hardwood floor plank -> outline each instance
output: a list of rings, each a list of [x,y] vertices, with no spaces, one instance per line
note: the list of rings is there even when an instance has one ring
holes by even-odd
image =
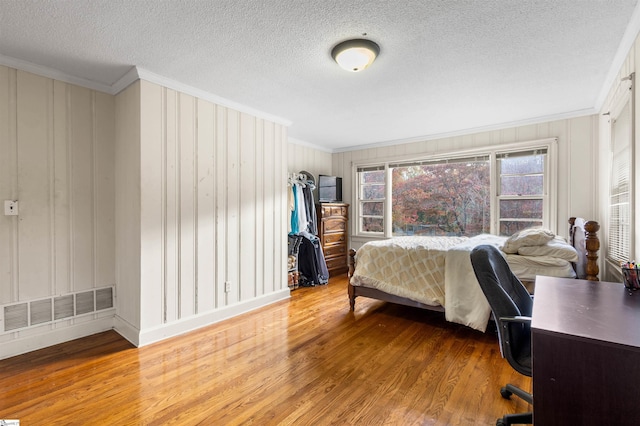
[[[509,381],[530,391],[531,380],[514,372],[500,355],[494,332],[482,333],[445,321],[442,313],[430,312],[359,298],[354,313],[349,310],[345,277],[336,277],[326,286],[299,289],[292,292],[292,298],[202,329],[141,348],[135,348],[114,332],[107,332],[0,361],[0,418],[17,418],[24,424],[125,425],[178,424],[182,425],[241,424],[273,425],[278,424],[454,425],[491,424],[504,413],[528,410],[527,404],[515,398],[511,401],[500,398],[499,388]]]

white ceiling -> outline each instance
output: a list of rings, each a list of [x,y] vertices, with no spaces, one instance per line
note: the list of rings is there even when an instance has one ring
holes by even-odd
[[[291,123],[288,135],[298,141],[334,151],[467,132],[513,124],[596,113],[637,32],[636,0],[285,0],[0,0],[0,64],[40,67],[97,87],[113,88],[133,67]],[[331,60],[331,47],[345,39],[361,37],[363,33],[381,46],[381,55],[370,68],[359,73],[346,73]]]

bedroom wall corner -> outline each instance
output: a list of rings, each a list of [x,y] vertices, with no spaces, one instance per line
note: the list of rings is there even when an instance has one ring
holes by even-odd
[[[116,96],[116,159],[115,163],[116,203],[116,263],[115,267],[116,279],[116,315],[114,323],[114,329],[134,344],[139,344],[138,336],[141,325],[140,320],[140,256],[141,252],[140,241],[140,199],[141,195],[140,180],[140,116],[141,112],[140,97],[140,83],[138,80]]]

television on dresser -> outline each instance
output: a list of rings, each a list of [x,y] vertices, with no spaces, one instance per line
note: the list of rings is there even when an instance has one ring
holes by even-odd
[[[318,202],[342,202],[342,178],[340,177],[323,175],[319,175],[318,182]]]

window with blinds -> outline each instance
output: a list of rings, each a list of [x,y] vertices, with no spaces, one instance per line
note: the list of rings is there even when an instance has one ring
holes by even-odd
[[[631,166],[632,156],[631,139],[632,121],[630,100],[629,97],[616,117],[612,117],[611,124],[611,163],[609,197],[609,212],[607,258],[615,263],[626,262],[630,260],[631,250]]]

